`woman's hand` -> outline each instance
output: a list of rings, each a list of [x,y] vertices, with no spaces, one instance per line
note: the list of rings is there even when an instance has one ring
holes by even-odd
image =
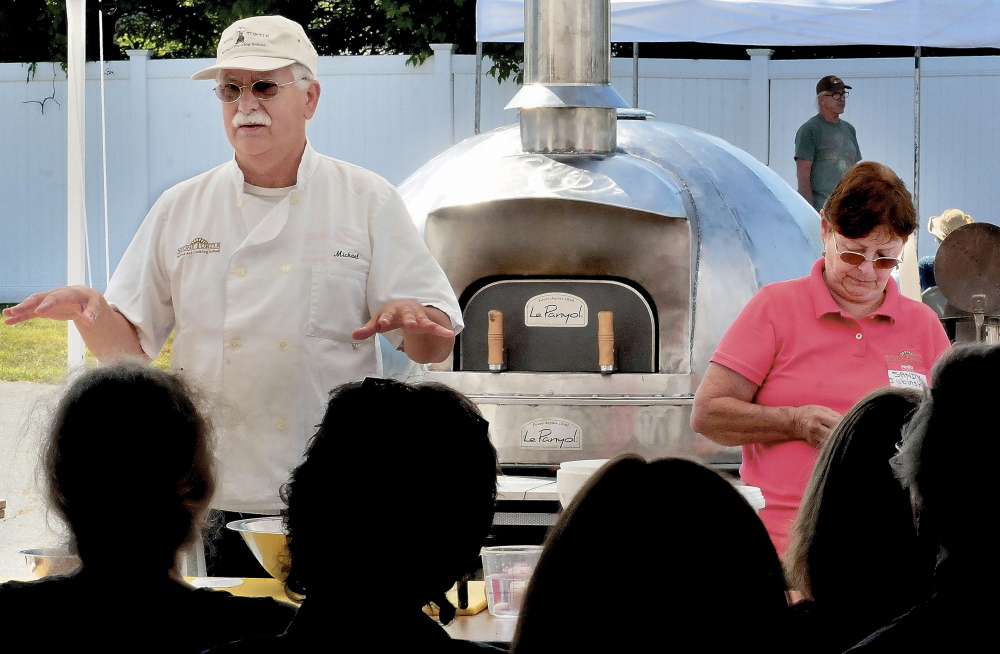
[[[818,448],[824,443],[832,429],[836,426],[842,417],[839,413],[827,407],[816,405],[808,405],[792,408],[792,427],[795,437],[806,441]]]
[[[710,363],[703,379],[696,392],[691,420],[692,428],[716,443],[729,446],[792,440],[804,440],[816,446],[820,445],[840,419],[840,414],[826,407],[816,405],[769,407],[752,403],[759,387],[742,375],[717,363]]]

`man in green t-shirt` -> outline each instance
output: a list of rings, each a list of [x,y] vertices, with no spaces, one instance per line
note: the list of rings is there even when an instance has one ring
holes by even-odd
[[[819,211],[834,188],[848,169],[862,159],[854,127],[839,117],[845,110],[848,86],[837,76],[830,75],[822,78],[817,84],[816,89],[819,112],[800,127],[795,136],[795,157],[797,168],[798,192]]]

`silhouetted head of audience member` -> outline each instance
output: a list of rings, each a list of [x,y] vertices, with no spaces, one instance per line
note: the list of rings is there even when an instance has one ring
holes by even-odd
[[[893,461],[899,479],[910,490],[918,532],[941,546],[940,558],[959,559],[974,567],[996,559],[991,516],[995,509],[997,486],[991,474],[974,469],[973,457],[986,451],[992,446],[997,430],[996,416],[991,407],[996,403],[995,381],[1000,370],[1000,345],[975,344],[955,347],[938,361],[933,370],[930,391],[908,426],[901,449]]]
[[[935,551],[919,540],[913,522],[908,491],[898,483],[890,463],[902,438],[903,429],[924,396],[916,390],[884,387],[871,392],[856,403],[831,433],[820,454],[804,496],[785,563],[791,587],[834,613],[847,613],[840,626],[847,637],[847,647],[930,595]]]
[[[163,574],[175,569],[177,550],[193,541],[203,522],[215,485],[209,423],[196,406],[191,391],[179,377],[137,362],[124,362],[87,371],[69,385],[57,409],[43,456],[43,472],[51,507],[67,521],[84,569],[127,570],[132,574]]]
[[[431,601],[441,607],[441,621],[449,623],[454,611],[443,595],[455,582],[478,567],[478,556],[492,525],[497,489],[497,455],[488,435],[488,424],[472,401],[446,386],[430,383],[413,385],[370,377],[362,383],[349,383],[334,390],[321,425],[310,443],[303,463],[295,469],[283,492],[288,506],[285,519],[291,560],[286,585],[292,591],[354,613],[378,603],[418,610]]]
[[[665,459],[649,462],[632,454],[611,460],[579,491],[550,533],[525,596],[512,649],[516,654],[562,652],[727,651],[736,643],[771,648],[783,637],[787,609],[784,579],[779,559],[760,519],[730,481],[704,466],[684,459]]]

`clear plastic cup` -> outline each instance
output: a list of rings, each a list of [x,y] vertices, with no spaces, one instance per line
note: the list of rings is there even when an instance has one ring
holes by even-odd
[[[541,546],[504,546],[486,547],[481,550],[488,610],[491,615],[498,617],[517,617],[532,573],[542,550]]]

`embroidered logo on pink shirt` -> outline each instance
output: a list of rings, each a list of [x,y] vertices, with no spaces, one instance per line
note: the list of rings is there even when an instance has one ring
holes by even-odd
[[[908,350],[904,350],[897,355],[885,355],[885,359],[888,366],[897,366],[901,369],[906,370],[911,370],[918,367],[923,367],[923,358],[918,354]]]
[[[885,364],[890,368],[896,368],[900,370],[914,370],[924,367],[924,358],[915,352],[908,350],[904,350],[896,355],[889,354],[885,355]]]

